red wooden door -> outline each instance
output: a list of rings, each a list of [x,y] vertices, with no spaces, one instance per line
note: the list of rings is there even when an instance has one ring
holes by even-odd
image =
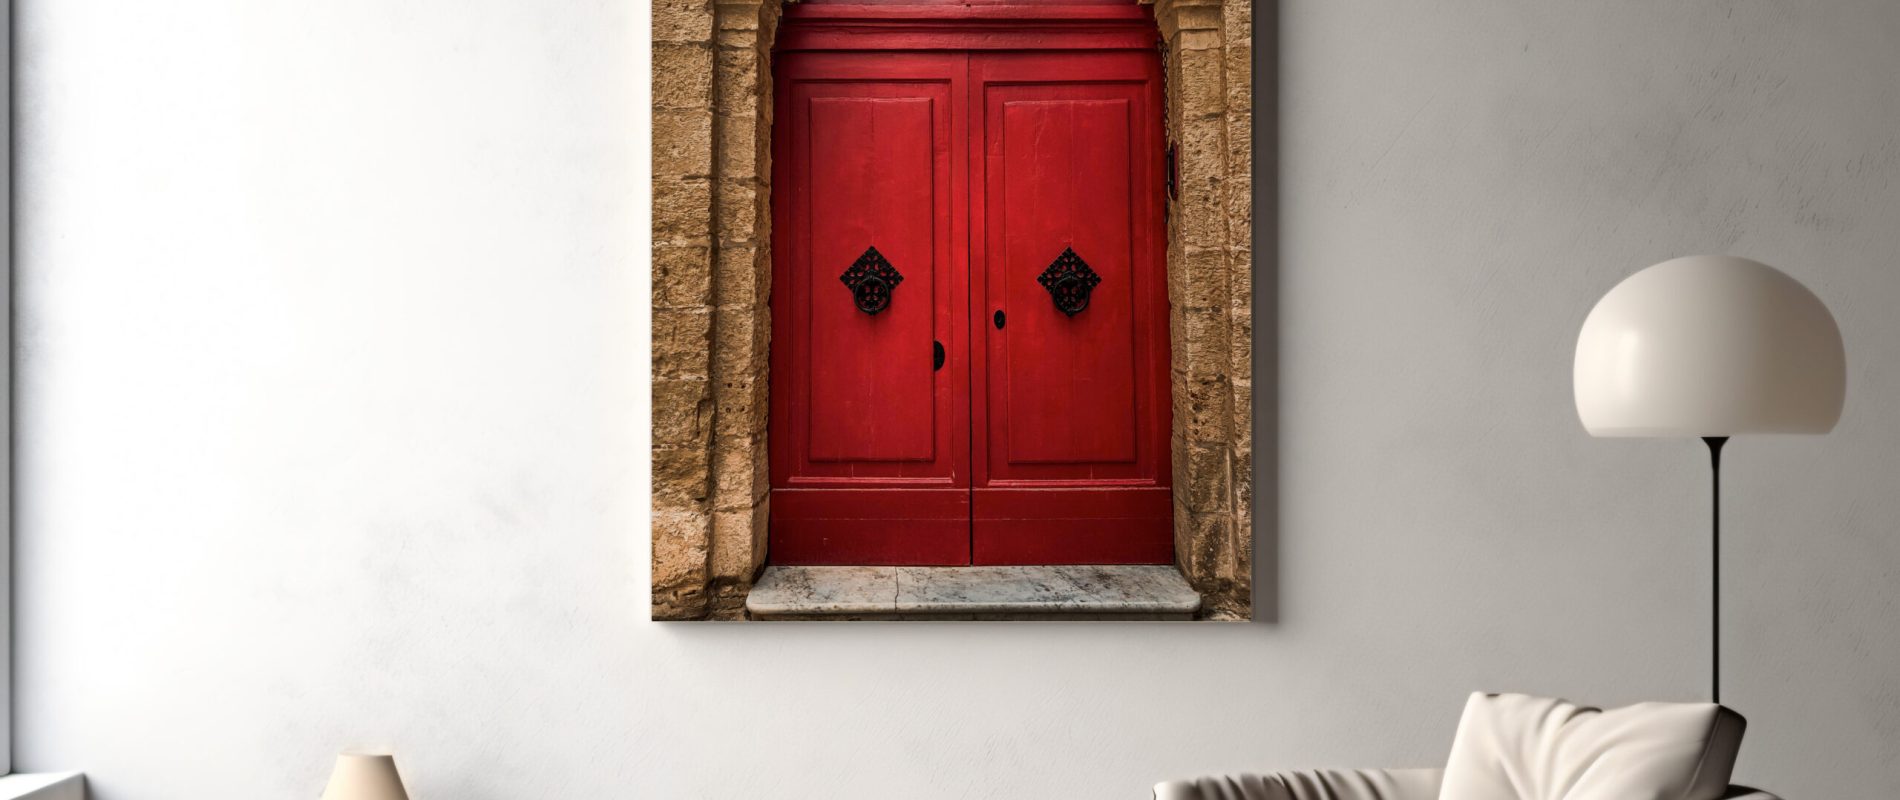
[[[809,53],[780,63],[775,163],[771,453],[773,486],[769,554],[776,563],[969,564],[969,444],[967,346],[966,154],[961,95],[951,90],[966,68],[962,55],[907,53]]]
[[[770,561],[782,564],[1167,563],[1173,560],[1168,455],[1169,401],[1159,74],[1151,23],[1139,7],[973,7],[789,6],[776,67]]]
[[[981,335],[973,371],[979,402],[974,403],[973,561],[985,564],[1096,563],[1167,563],[1173,559],[1169,456],[1168,312],[1166,301],[1158,63],[1152,52],[1111,52],[1050,55],[990,53],[972,63],[973,131],[982,148],[974,184],[973,321]]]

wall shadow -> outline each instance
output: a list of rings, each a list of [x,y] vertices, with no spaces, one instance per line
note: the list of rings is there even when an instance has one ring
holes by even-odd
[[[1283,48],[1280,33],[1281,8],[1278,0],[1263,0],[1255,6],[1253,65],[1253,279],[1253,409],[1254,446],[1252,453],[1254,505],[1253,621],[1273,625],[1281,620],[1279,434],[1280,382],[1279,248],[1280,158],[1280,78]]]

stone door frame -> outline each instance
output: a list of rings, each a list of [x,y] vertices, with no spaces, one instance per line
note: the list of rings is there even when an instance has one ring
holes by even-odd
[[[653,357],[652,616],[656,619],[742,619],[744,598],[766,560],[769,487],[766,437],[771,263],[772,48],[782,0],[655,0],[653,32]],[[1252,164],[1252,0],[1159,0],[1152,7],[1165,44],[1167,127],[1177,153],[1178,196],[1168,208],[1168,276],[1173,414],[1172,438],[1176,564],[1204,598],[1202,616],[1211,619],[1248,619],[1251,611],[1252,542]]]

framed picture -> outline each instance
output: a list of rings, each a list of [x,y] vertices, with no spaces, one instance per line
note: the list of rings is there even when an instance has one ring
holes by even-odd
[[[1248,619],[1251,605],[1251,8],[1246,3],[764,3],[656,5],[653,84],[654,451],[652,608],[655,619]]]

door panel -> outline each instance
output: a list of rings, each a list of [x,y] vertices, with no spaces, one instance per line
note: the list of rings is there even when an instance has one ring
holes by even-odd
[[[992,421],[1004,431],[1001,464],[1067,464],[1126,463],[1134,461],[1137,399],[1134,391],[1133,254],[1130,247],[1129,116],[1127,99],[1005,99],[1000,102],[1001,120],[992,144],[1002,150],[993,161],[1000,169],[990,178],[997,202],[985,210],[1000,251],[992,252],[993,293],[1005,310],[1014,310],[1012,324],[990,334],[1004,358],[993,370],[994,392],[1007,410]],[[1038,278],[1066,252],[1074,252],[1092,285],[1087,307],[1073,316],[1059,309]],[[1024,89],[1009,93],[1032,97],[1057,92]]]
[[[964,208],[966,156],[959,147],[964,59],[959,55],[798,53],[784,57],[778,68],[773,324],[771,559],[783,564],[968,564],[967,246]],[[883,291],[860,291],[868,275]]]
[[[932,162],[946,146],[931,135],[934,97],[813,97],[805,108],[810,170],[805,176],[813,205],[807,222],[809,269],[798,278],[808,294],[810,398],[806,411],[813,462],[930,462],[935,454],[936,414],[908,412],[932,408],[935,385],[931,354],[937,301],[931,277],[946,266],[934,263]],[[818,266],[851,264],[874,249],[898,275],[887,306],[873,315],[844,300],[849,288]]]
[[[1151,54],[1126,52],[1044,56],[1020,52],[972,56],[973,135],[981,138],[972,211],[973,381],[979,402],[974,404],[972,553],[975,563],[1171,563],[1172,516],[1168,454],[1167,316],[1160,164],[1158,64]],[[1086,305],[1059,303],[1055,291],[1066,283],[1086,295]]]

